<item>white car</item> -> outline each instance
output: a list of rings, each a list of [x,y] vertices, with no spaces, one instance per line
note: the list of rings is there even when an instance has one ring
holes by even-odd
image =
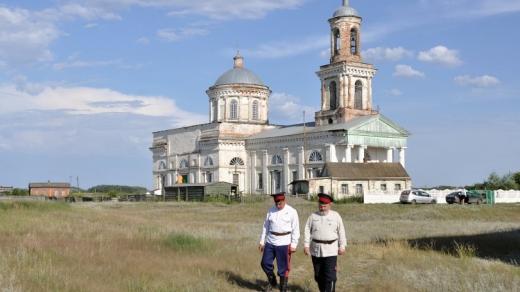
[[[435,204],[437,203],[436,198],[432,196],[428,193],[424,191],[416,190],[403,190],[400,196],[400,202],[403,203],[409,203],[413,204],[420,203]]]

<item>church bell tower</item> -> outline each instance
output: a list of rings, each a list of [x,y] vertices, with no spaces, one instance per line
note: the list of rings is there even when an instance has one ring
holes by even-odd
[[[363,63],[361,53],[361,25],[362,19],[356,10],[349,5],[349,0],[343,0],[342,6],[336,10],[331,19],[329,19],[330,27],[330,63],[321,67],[317,74],[321,81],[321,110],[315,113],[315,118],[317,126],[346,122],[356,117],[376,114],[372,107],[372,79],[377,71],[372,64]]]

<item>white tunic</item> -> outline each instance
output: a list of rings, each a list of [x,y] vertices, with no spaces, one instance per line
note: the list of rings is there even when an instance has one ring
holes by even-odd
[[[318,212],[311,214],[306,222],[304,234],[304,247],[309,247],[311,255],[317,257],[324,257],[337,256],[339,248],[345,248],[347,244],[345,229],[341,216],[335,211],[329,209],[327,215],[322,215]],[[321,241],[328,241],[337,240],[330,244],[313,242],[313,239]]]
[[[282,246],[290,244],[292,248],[297,248],[298,242],[300,236],[298,215],[296,210],[292,207],[286,204],[283,209],[279,210],[275,205],[268,210],[263,226],[262,234],[260,238],[260,244],[264,245],[266,242],[276,246]],[[275,235],[271,233],[283,233],[290,232],[290,234],[284,235]]]

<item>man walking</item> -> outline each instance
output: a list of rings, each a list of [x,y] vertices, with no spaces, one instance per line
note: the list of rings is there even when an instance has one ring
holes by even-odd
[[[280,278],[280,291],[284,292],[287,291],[288,280],[288,276],[290,269],[290,265],[291,253],[295,253],[300,234],[299,229],[299,221],[297,211],[285,202],[285,193],[281,193],[273,195],[275,205],[268,210],[263,226],[262,234],[260,239],[259,248],[260,252],[263,252],[261,263],[261,267],[266,274],[269,282],[264,291],[270,291],[277,286],[277,280],[274,271],[274,261],[276,258],[277,266],[277,273]]]
[[[314,269],[314,277],[318,285],[320,292],[334,292],[337,278],[336,272],[337,262],[337,256],[345,254],[346,241],[345,228],[341,216],[336,212],[331,210],[333,198],[327,194],[319,193],[319,211],[310,215],[305,225],[304,238],[304,251],[305,255],[312,254],[312,261]]]

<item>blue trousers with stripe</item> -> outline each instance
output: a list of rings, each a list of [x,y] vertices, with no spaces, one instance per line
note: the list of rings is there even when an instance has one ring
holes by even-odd
[[[277,266],[277,272],[278,276],[283,277],[288,277],[289,272],[290,268],[290,262],[289,245],[283,246],[275,246],[267,242],[265,245],[261,262],[261,266],[263,270],[266,274],[274,274],[274,261],[276,258]]]

